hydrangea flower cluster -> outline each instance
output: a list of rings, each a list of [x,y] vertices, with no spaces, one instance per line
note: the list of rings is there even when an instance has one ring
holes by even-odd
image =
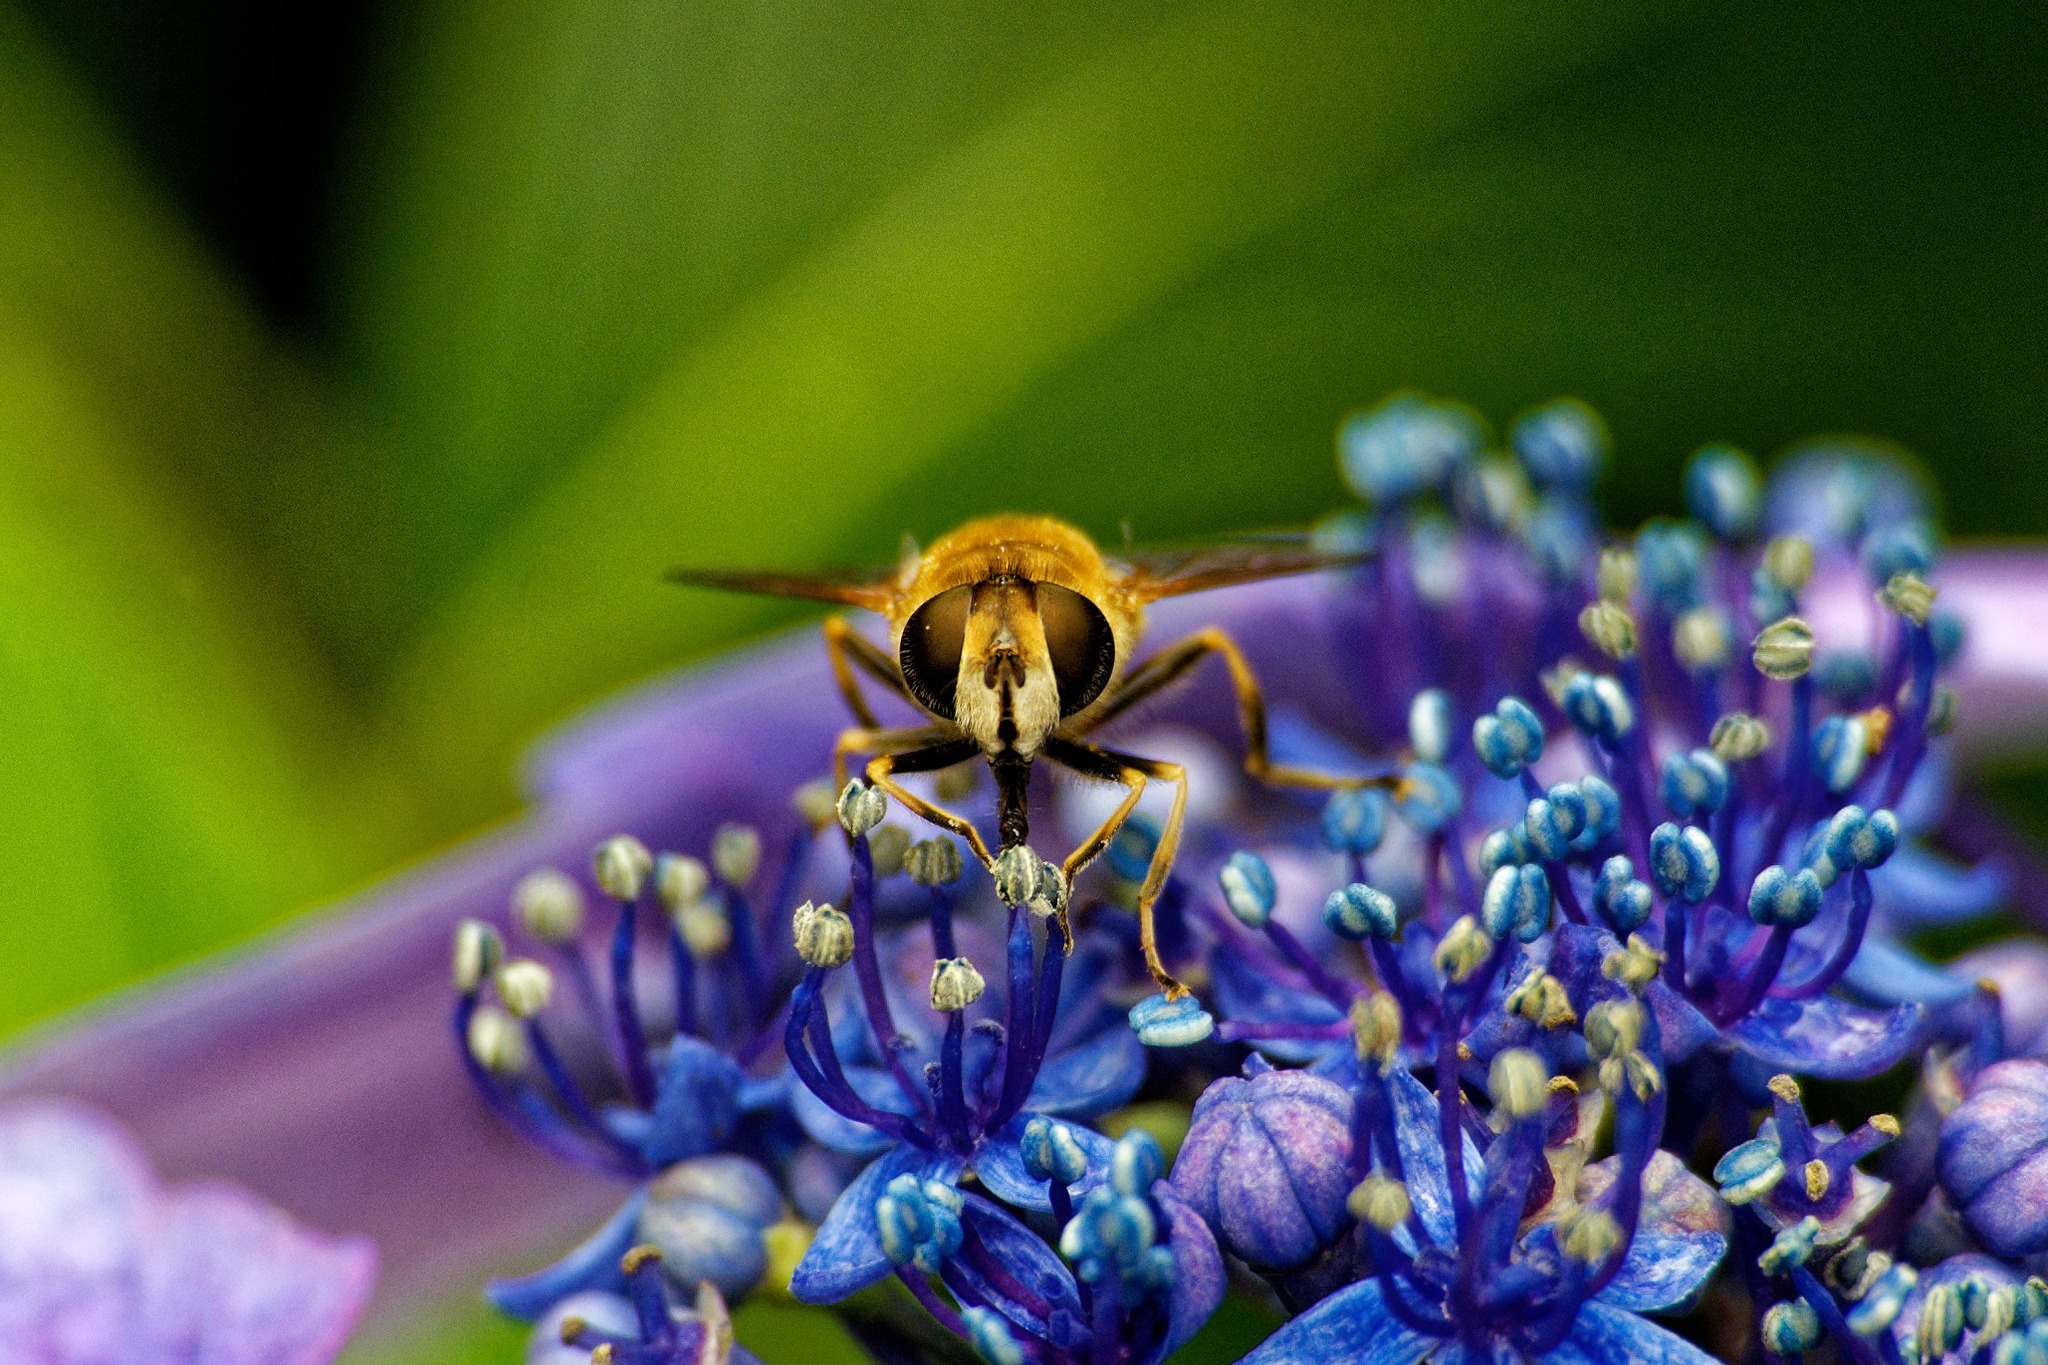
[[[504,931],[470,922],[455,943],[456,1033],[479,1093],[532,1141],[629,1187],[619,1214],[557,1266],[492,1288],[501,1307],[537,1322],[535,1361],[691,1362],[735,1357],[725,1302],[756,1291],[833,1305],[882,1357],[1154,1363],[1191,1338],[1232,1286],[1286,1316],[1247,1362],[1712,1360],[2048,1361],[2048,1126],[2048,1067],[1992,982],[1918,957],[1910,935],[1995,909],[2003,877],[1938,853],[1955,700],[1942,675],[1966,644],[1938,603],[1939,537],[1911,469],[1880,450],[1833,441],[1795,449],[1767,484],[1748,455],[1709,445],[1686,467],[1686,517],[1603,536],[1589,497],[1610,445],[1598,416],[1567,399],[1517,418],[1503,450],[1465,407],[1403,394],[1342,424],[1338,463],[1364,505],[1317,528],[1322,545],[1367,555],[1327,585],[1327,686],[1274,699],[1273,757],[1334,772],[1398,772],[1398,786],[1199,800],[1156,912],[1160,952],[1191,994],[1154,995],[1129,909],[1158,833],[1140,814],[1074,885],[1030,848],[1009,849],[988,875],[860,784],[798,792],[779,861],[751,829],[721,828],[704,861],[611,839],[581,879],[548,869],[521,883],[511,915],[536,956],[509,958]],[[1921,1061],[1892,1115],[1811,1116],[1811,1083],[1870,1080]],[[1040,828],[1087,827],[1088,791],[1061,790]],[[922,777],[973,809],[963,771]]]

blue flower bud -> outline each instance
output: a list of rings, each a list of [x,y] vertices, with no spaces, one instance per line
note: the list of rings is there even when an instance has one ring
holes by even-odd
[[[751,1290],[766,1272],[769,1260],[763,1233],[783,1216],[782,1197],[773,1176],[751,1159],[727,1152],[685,1160],[669,1167],[650,1183],[634,1237],[661,1250],[665,1270],[679,1283],[712,1282],[724,1294],[737,1299]]]
[[[1363,883],[1353,883],[1329,895],[1323,909],[1323,921],[1332,932],[1353,941],[1361,941],[1369,937],[1390,941],[1399,930],[1399,913],[1394,901],[1385,893]]]
[[[1848,790],[1862,774],[1867,757],[1867,730],[1863,720],[1856,716],[1833,715],[1826,718],[1815,730],[1812,739],[1812,769],[1831,793],[1838,795]]]
[[[1481,874],[1489,876],[1499,868],[1519,865],[1531,860],[1534,854],[1528,842],[1525,824],[1517,824],[1487,833],[1478,852]]]
[[[1610,784],[1598,776],[1588,775],[1576,784],[1585,809],[1585,826],[1571,843],[1575,852],[1589,851],[1618,830],[1621,818],[1620,796]]]
[[[1612,744],[1632,729],[1635,721],[1633,706],[1620,684],[1610,676],[1579,673],[1566,684],[1562,708],[1574,726],[1589,736]]]
[[[1810,923],[1819,911],[1824,888],[1814,872],[1808,868],[1789,874],[1781,866],[1769,866],[1760,872],[1753,883],[1748,902],[1749,914],[1757,923],[1798,928]]]
[[[1482,763],[1497,776],[1512,780],[1541,757],[1545,736],[1543,726],[1535,711],[1519,698],[1510,696],[1500,699],[1492,714],[1479,717],[1473,724],[1473,741]]]
[[[1218,878],[1226,903],[1235,917],[1249,928],[1262,930],[1269,920],[1277,895],[1275,879],[1266,861],[1255,853],[1241,850],[1232,855],[1219,871]]]
[[[1653,905],[1650,887],[1634,877],[1631,859],[1622,855],[1616,855],[1605,860],[1595,885],[1594,894],[1596,907],[1618,936],[1626,936],[1647,921]]]
[[[912,1266],[927,1274],[936,1274],[961,1245],[964,1236],[959,1214],[963,1198],[953,1186],[906,1173],[892,1179],[876,1202],[874,1212],[880,1242],[885,1254],[897,1266]]]
[[[1025,1365],[1027,1358],[1006,1320],[992,1309],[970,1306],[961,1309],[960,1316],[971,1346],[986,1365]]]
[[[1372,854],[1383,841],[1390,804],[1384,793],[1376,788],[1351,788],[1334,791],[1325,805],[1322,815],[1322,835],[1325,846],[1337,852],[1364,855]]]
[[[1854,1333],[1867,1336],[1886,1330],[1898,1316],[1917,1281],[1917,1273],[1913,1267],[1903,1262],[1895,1262],[1845,1316],[1847,1324]]]
[[[1445,769],[1434,764],[1417,762],[1407,766],[1402,775],[1407,785],[1394,808],[1412,827],[1425,834],[1436,834],[1462,809],[1463,794],[1455,778]]]
[[[1522,537],[1547,582],[1563,585],[1577,582],[1594,546],[1594,529],[1586,509],[1578,498],[1561,494],[1549,494],[1539,499],[1536,508],[1523,528]]]
[[[1756,464],[1746,453],[1728,445],[1709,445],[1701,448],[1689,461],[1685,474],[1685,492],[1688,511],[1718,536],[1728,540],[1744,539],[1754,534],[1760,522],[1762,505],[1761,480]]]
[[[1666,821],[1652,831],[1650,843],[1650,870],[1654,884],[1662,894],[1696,904],[1703,902],[1717,884],[1720,868],[1718,851],[1704,831],[1695,826],[1680,826]]]
[[[1586,804],[1580,792],[1569,784],[1559,784],[1550,788],[1546,796],[1531,801],[1526,810],[1524,826],[1529,847],[1543,861],[1552,862],[1561,860],[1570,854],[1573,839],[1585,828]]]
[[[1717,811],[1725,804],[1731,791],[1731,779],[1725,764],[1708,749],[1697,749],[1688,754],[1671,754],[1661,764],[1659,790],[1660,799],[1673,816],[1682,820]]]
[[[1640,580],[1645,590],[1668,616],[1675,617],[1700,604],[1705,599],[1704,582],[1708,547],[1697,525],[1658,518],[1645,525],[1636,538],[1635,546]]]
[[[1087,1156],[1070,1127],[1066,1124],[1039,1114],[1027,1122],[1020,1141],[1020,1151],[1025,1168],[1034,1179],[1068,1185],[1076,1184],[1087,1172]]]
[[[1289,1269],[1313,1262],[1351,1227],[1345,1206],[1350,1187],[1352,1096],[1343,1086],[1307,1071],[1268,1071],[1248,1078],[1225,1077],[1213,1082],[1197,1101],[1171,1176],[1174,1189],[1215,1232],[1223,1250],[1257,1267]]]
[[[1823,1330],[1817,1314],[1809,1305],[1799,1298],[1774,1304],[1764,1315],[1761,1334],[1765,1349],[1779,1355],[1795,1355],[1812,1349],[1822,1341]]]
[[[1143,1128],[1132,1128],[1117,1140],[1112,1152],[1111,1161],[1110,1183],[1118,1192],[1138,1197],[1148,1197],[1153,1184],[1164,1172],[1164,1157],[1157,1140]]]
[[[1129,1022],[1142,1043],[1148,1046],[1173,1047],[1191,1045],[1209,1037],[1214,1027],[1213,1019],[1194,996],[1186,995],[1171,1000],[1163,992],[1147,997],[1131,1008],[1128,1014]]]
[[[1551,916],[1551,891],[1548,876],[1540,866],[1502,867],[1491,876],[1483,895],[1481,924],[1491,938],[1502,939],[1512,932],[1525,943],[1532,942],[1548,928]]]
[[[1408,720],[1410,743],[1418,759],[1433,763],[1442,763],[1448,755],[1453,722],[1451,699],[1442,688],[1429,688],[1417,693],[1411,702]]]
[[[1757,568],[1752,577],[1749,603],[1752,619],[1765,622],[1776,621],[1796,613],[1797,603],[1792,591],[1762,568]]]
[[[1925,577],[1933,568],[1938,555],[1937,537],[1931,525],[1917,518],[1873,529],[1865,536],[1862,546],[1862,557],[1872,582],[1881,586],[1898,574],[1910,572]]]
[[[1157,1226],[1148,1201],[1103,1186],[1091,1192],[1061,1234],[1059,1249],[1074,1265],[1080,1280],[1096,1284],[1112,1274],[1121,1277],[1125,1271],[1143,1266],[1156,1238]]]
[[[1416,394],[1398,394],[1371,410],[1350,415],[1340,425],[1337,437],[1340,470],[1347,485],[1359,497],[1377,503],[1399,502],[1445,484],[1459,464],[1477,451],[1486,437],[1479,418],[1463,406],[1437,402]]]
[[[1611,444],[1605,424],[1596,411],[1578,399],[1561,398],[1520,415],[1511,426],[1511,445],[1536,485],[1582,492],[1591,485],[1607,459]]]
[[[1747,1203],[1769,1193],[1785,1175],[1781,1147],[1775,1138],[1766,1136],[1749,1140],[1730,1149],[1717,1163],[1712,1173],[1724,1201],[1732,1205]]]

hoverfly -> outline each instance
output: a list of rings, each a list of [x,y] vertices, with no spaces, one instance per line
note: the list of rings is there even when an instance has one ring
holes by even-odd
[[[1272,784],[1322,789],[1400,784],[1390,777],[1339,777],[1273,762],[1268,755],[1265,703],[1256,677],[1238,645],[1220,628],[1206,628],[1131,665],[1148,603],[1213,588],[1358,563],[1358,555],[1330,555],[1293,542],[1227,542],[1187,551],[1108,558],[1080,530],[1048,516],[998,515],[967,522],[919,553],[910,542],[896,567],[879,573],[810,575],[678,567],[668,576],[685,584],[814,600],[873,611],[887,619],[895,654],[886,653],[839,616],[826,619],[824,637],[836,682],[856,722],[834,745],[835,776],[844,786],[850,757],[868,754],[864,778],[922,818],[957,835],[992,872],[997,861],[973,823],[901,786],[900,775],[943,770],[977,757],[986,760],[997,788],[999,851],[1024,845],[1029,837],[1026,796],[1032,765],[1039,758],[1126,788],[1119,806],[1060,866],[1069,883],[1114,839],[1151,781],[1173,785],[1172,805],[1136,899],[1142,950],[1149,971],[1170,999],[1188,993],[1158,958],[1152,907],[1175,859],[1188,794],[1182,767],[1092,743],[1087,737],[1185,676],[1211,654],[1225,661],[1235,691],[1246,742],[1244,766],[1251,775]],[[881,726],[862,691],[855,669],[925,712],[928,723],[904,729]],[[1065,909],[1060,928],[1072,940]]]

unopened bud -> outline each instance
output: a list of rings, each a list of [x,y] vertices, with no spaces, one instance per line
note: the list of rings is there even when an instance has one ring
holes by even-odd
[[[1454,922],[1438,945],[1434,955],[1434,963],[1449,981],[1462,983],[1475,973],[1494,951],[1495,944],[1472,916],[1466,915]]]
[[[482,981],[494,971],[504,956],[503,940],[494,928],[480,920],[466,919],[458,924],[453,940],[452,973],[455,988],[461,995],[475,994]]]
[[[1408,1220],[1412,1211],[1412,1203],[1405,1184],[1376,1174],[1360,1182],[1351,1192],[1346,1201],[1347,1209],[1355,1219],[1389,1235]]]
[[[466,1043],[471,1056],[483,1068],[495,1075],[511,1075],[523,1070],[529,1059],[529,1048],[523,1028],[506,1011],[490,1006],[482,1006],[471,1016],[467,1030]]]
[[[857,836],[865,835],[882,821],[887,814],[888,802],[886,794],[856,779],[847,783],[837,798],[836,809],[839,822],[850,835]]]
[[[964,863],[957,844],[951,838],[939,837],[912,844],[906,852],[903,865],[913,881],[927,887],[946,885],[959,880],[964,871]]]
[[[959,1012],[980,998],[985,988],[984,979],[968,958],[958,957],[934,962],[930,991],[932,1009],[944,1013]]]
[[[1384,1066],[1391,1066],[1402,1044],[1403,1023],[1398,999],[1383,988],[1355,1000],[1350,1008],[1350,1020],[1358,1057],[1362,1060],[1378,1059]]]
[[[994,878],[999,897],[1008,905],[1025,905],[1039,894],[1042,888],[1044,861],[1027,846],[1015,845],[1003,850],[994,863]]]
[[[1770,740],[1769,729],[1764,721],[1748,713],[1734,712],[1720,717],[1713,726],[1709,742],[1710,751],[1725,764],[1743,762],[1757,757],[1767,750]]]
[[[584,903],[582,891],[572,879],[553,868],[542,868],[528,874],[514,886],[511,901],[515,915],[527,932],[543,942],[561,944],[575,940],[583,925]]]
[[[885,824],[873,830],[869,837],[870,854],[875,875],[879,878],[891,877],[904,868],[904,860],[911,843],[909,832],[901,826]]]
[[[1674,652],[1682,666],[1692,673],[1708,672],[1723,667],[1731,654],[1734,642],[1732,631],[1723,612],[1714,606],[1700,606],[1687,611],[1674,621],[1672,641]]]
[[[593,873],[599,888],[608,896],[622,902],[637,901],[653,868],[653,857],[644,844],[630,835],[619,835],[607,840],[598,846],[593,855]]]
[[[663,853],[655,861],[655,876],[657,895],[665,909],[673,916],[679,916],[681,912],[704,898],[710,887],[710,873],[702,861],[692,856]]]
[[[1917,574],[1909,570],[1894,574],[1877,594],[1879,599],[1885,606],[1918,626],[1925,626],[1938,591]]]
[[[1494,1102],[1496,1111],[1510,1121],[1526,1119],[1543,1113],[1548,1107],[1550,1073],[1540,1057],[1528,1048],[1508,1048],[1496,1055],[1488,1070],[1488,1091]]]
[[[1624,607],[1632,597],[1637,583],[1638,567],[1635,554],[1631,550],[1621,547],[1612,547],[1601,550],[1596,571],[1596,586],[1599,599]]]
[[[854,950],[854,932],[849,918],[831,905],[814,906],[807,900],[795,910],[792,921],[797,952],[805,963],[813,967],[836,968],[850,960]]]
[[[507,1010],[515,1017],[522,1020],[534,1018],[547,1006],[552,994],[552,975],[543,964],[527,959],[520,959],[505,964],[495,973],[494,982],[498,995]]]
[[[1579,614],[1578,625],[1588,642],[1610,658],[1620,661],[1633,656],[1637,648],[1635,620],[1625,608],[1605,599],[1600,599],[1588,604]]]
[[[791,808],[815,835],[836,819],[836,793],[830,778],[818,778],[797,788],[791,798]]]
[[[758,831],[750,826],[727,822],[714,831],[710,846],[711,866],[720,878],[733,887],[743,889],[753,881],[761,863],[761,840]]]
[[[1757,635],[1753,647],[1753,658],[1756,668],[1767,677],[1777,681],[1790,681],[1805,675],[1811,667],[1814,650],[1814,638],[1810,626],[1798,616],[1788,616],[1766,627]]]
[[[1784,535],[1772,539],[1765,548],[1762,561],[1763,570],[1777,585],[1794,594],[1803,589],[1811,578],[1814,560],[1813,545],[1802,536]]]

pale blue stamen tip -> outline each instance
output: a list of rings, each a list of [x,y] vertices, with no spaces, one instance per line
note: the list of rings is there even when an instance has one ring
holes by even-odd
[[[1028,1120],[1021,1138],[1020,1151],[1026,1170],[1034,1179],[1072,1186],[1086,1174],[1087,1155],[1068,1125],[1041,1115]]]
[[[1218,879],[1226,904],[1236,918],[1250,928],[1263,929],[1268,922],[1277,897],[1277,886],[1270,868],[1264,859],[1253,853],[1241,850],[1233,854],[1219,871]]]
[[[1479,717],[1473,724],[1473,743],[1482,763],[1497,776],[1512,780],[1542,756],[1545,730],[1535,712],[1519,698],[1508,696],[1498,702],[1492,714]]]
[[[978,1356],[988,1365],[1023,1365],[1027,1358],[1005,1319],[993,1310],[970,1306],[961,1310],[961,1320],[967,1330],[969,1341]]]
[[[1143,1044],[1158,1047],[1176,1047],[1192,1045],[1209,1037],[1214,1029],[1214,1019],[1191,994],[1170,1000],[1163,992],[1146,998],[1131,1008],[1128,1015],[1131,1026]]]
[[[1617,934],[1626,935],[1646,922],[1653,907],[1652,893],[1648,885],[1634,877],[1633,864],[1626,855],[1614,855],[1603,864],[1595,886],[1595,905]]]
[[[1323,911],[1324,924],[1335,934],[1356,942],[1369,938],[1391,940],[1399,930],[1399,908],[1387,894],[1363,883],[1353,883],[1331,894],[1326,900]]]

